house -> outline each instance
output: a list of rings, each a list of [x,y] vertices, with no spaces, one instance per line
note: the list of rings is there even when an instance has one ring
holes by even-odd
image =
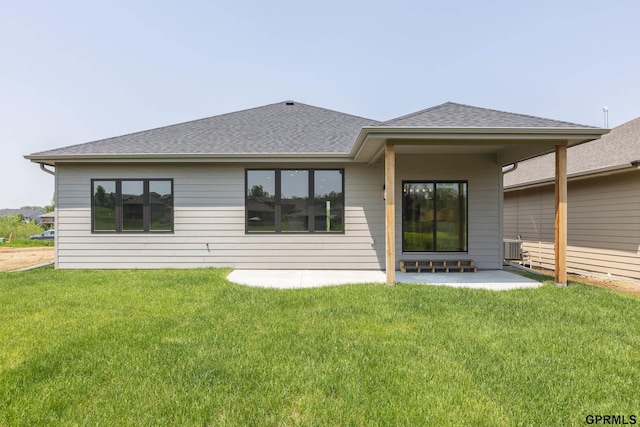
[[[41,215],[39,217],[41,221],[40,225],[46,229],[49,229],[55,226],[55,218],[56,214],[54,210],[51,212],[45,213]]]
[[[640,118],[636,118],[613,129],[600,139],[568,149],[568,239],[567,266],[572,269],[640,279]],[[553,180],[554,153],[518,163],[518,168],[504,175],[504,237],[515,239],[519,234],[523,241],[523,249],[528,251],[532,264],[548,268],[555,268],[553,252],[554,203]]]
[[[46,212],[41,209],[0,209],[0,217],[8,216],[10,215],[14,216],[18,215],[22,215],[25,221],[28,222],[32,220],[39,224],[42,222],[41,217]]]
[[[601,137],[605,129],[452,103],[447,103],[383,122],[291,101],[284,102],[111,138],[27,155],[30,161],[55,168],[56,220],[56,267],[62,269],[93,268],[167,268],[224,266],[249,269],[385,269],[388,283],[393,283],[400,260],[473,260],[479,269],[502,269],[502,166],[556,150],[565,154],[568,147]]]

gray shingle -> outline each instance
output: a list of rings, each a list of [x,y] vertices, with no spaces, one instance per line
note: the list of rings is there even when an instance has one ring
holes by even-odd
[[[569,175],[586,173],[603,169],[630,166],[631,162],[640,160],[640,117],[612,129],[610,133],[603,135],[600,139],[585,143],[568,149],[567,158],[567,171]],[[552,153],[525,161],[520,163],[515,171],[508,173],[504,176],[504,187],[523,185],[532,182],[551,180],[555,177],[555,154]]]
[[[35,153],[30,156],[103,155],[137,155],[160,154],[170,155],[279,154],[349,154],[362,127],[367,126],[440,127],[560,127],[568,128],[589,127],[565,122],[468,106],[450,102],[385,122],[355,116],[291,101],[286,101],[264,106],[106,139]]]
[[[32,154],[35,155],[132,154],[158,153],[163,154],[227,154],[250,153],[348,153],[362,127],[380,124],[377,121],[291,101],[285,101],[269,105],[125,135]]]
[[[587,128],[592,127],[572,123],[519,114],[511,113],[448,102],[443,104],[403,116],[384,122],[383,125],[388,126],[440,127],[494,127],[498,128],[521,127],[551,127],[574,128]]]

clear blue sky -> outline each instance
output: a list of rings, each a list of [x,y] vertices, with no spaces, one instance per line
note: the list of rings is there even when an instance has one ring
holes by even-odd
[[[50,204],[54,180],[22,155],[272,103],[288,99],[380,120],[388,119],[448,101],[599,126],[603,126],[603,106],[609,107],[610,128],[640,116],[640,4],[639,0],[581,1],[438,1],[230,1],[20,1],[0,0],[0,208]]]

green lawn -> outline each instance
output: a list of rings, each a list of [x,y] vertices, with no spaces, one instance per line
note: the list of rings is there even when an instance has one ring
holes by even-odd
[[[39,240],[19,239],[14,239],[10,242],[0,243],[0,248],[5,247],[15,247],[19,248],[28,247],[54,247],[54,241]]]
[[[24,272],[0,273],[0,425],[236,425],[241,426],[336,425],[585,425],[588,414],[640,415],[640,299],[577,283],[562,290],[551,284],[535,289],[500,292],[411,285],[360,285],[298,290],[256,289],[229,284],[224,278],[228,270],[102,271],[59,271],[45,268]]]

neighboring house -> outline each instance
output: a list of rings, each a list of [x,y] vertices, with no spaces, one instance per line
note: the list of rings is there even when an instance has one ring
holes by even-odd
[[[40,215],[41,223],[40,225],[44,227],[45,229],[49,229],[55,226],[55,214],[56,216],[55,210],[51,212]]]
[[[0,217],[12,215],[23,215],[25,222],[28,222],[32,220],[39,224],[42,222],[41,215],[45,214],[45,211],[41,209],[0,209]]]
[[[568,241],[567,264],[570,269],[580,270],[640,279],[640,117],[613,129],[600,139],[568,149]],[[554,268],[553,241],[554,216],[553,211],[554,200],[553,181],[554,155],[550,154],[520,163],[514,171],[504,174],[504,237],[514,239],[520,235],[534,265],[550,268]]]
[[[576,124],[449,103],[383,122],[289,101],[24,156],[34,162],[55,167],[56,221],[56,268],[148,268],[224,266],[253,269],[386,269],[388,283],[393,283],[399,260],[434,260],[473,259],[479,269],[502,269],[502,166],[600,137],[607,130]]]

